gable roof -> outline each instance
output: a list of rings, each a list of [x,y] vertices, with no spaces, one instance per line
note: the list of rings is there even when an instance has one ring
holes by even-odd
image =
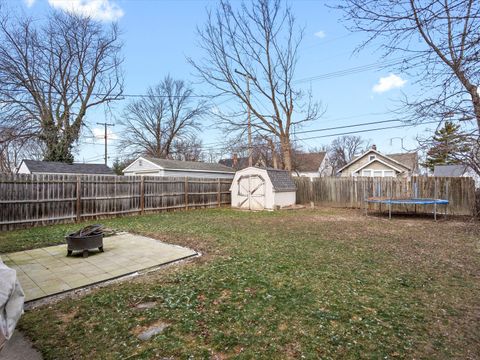
[[[371,148],[359,156],[353,158],[350,162],[345,165],[338,170],[337,171],[338,173],[342,171],[346,168],[350,166],[370,153],[375,153],[375,154],[388,160],[409,170],[416,170],[410,166],[417,166],[414,164],[405,164],[397,160],[389,155],[383,154],[372,148]],[[400,159],[400,155],[406,155],[404,154],[391,154]],[[416,157],[416,153],[405,153],[408,154],[415,154]]]
[[[265,168],[272,184],[273,188],[276,192],[283,192],[296,191],[296,186],[293,180],[289,171],[270,168]]]
[[[410,152],[406,153],[400,153],[390,154],[384,155],[406,166],[411,170],[416,171],[418,168],[418,156],[417,152]]]
[[[468,170],[468,166],[466,165],[459,164],[455,165],[435,165],[434,170],[434,176],[441,177],[460,177],[464,175]]]
[[[352,171],[354,173],[358,172],[359,171],[373,163],[376,162],[382,163],[384,165],[398,172],[402,172],[403,171],[394,166],[378,158],[376,158],[370,161],[358,168]]]
[[[327,152],[317,152],[315,153],[298,153],[293,155],[293,163],[294,171],[305,172],[318,172],[320,166],[324,160]]]
[[[141,157],[160,167],[167,170],[178,170],[201,171],[215,172],[234,173],[235,170],[231,168],[221,164],[215,163],[209,163],[190,161],[173,160],[169,159],[164,159],[149,157]]]
[[[60,162],[47,161],[27,160],[21,161],[25,164],[31,173],[61,174],[80,174],[103,175],[115,175],[112,169],[104,164],[89,164],[77,163],[71,164]]]

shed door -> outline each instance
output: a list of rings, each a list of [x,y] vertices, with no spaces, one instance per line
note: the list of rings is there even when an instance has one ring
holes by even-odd
[[[265,180],[259,175],[248,175],[244,176],[241,176],[238,181],[238,198],[239,200],[238,207],[243,209],[256,210],[263,210],[265,207]]]

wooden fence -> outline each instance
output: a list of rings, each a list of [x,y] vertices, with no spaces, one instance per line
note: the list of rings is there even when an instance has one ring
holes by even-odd
[[[40,224],[45,225],[54,223],[78,221],[86,219],[171,210],[176,209],[186,209],[200,207],[218,207],[223,205],[230,204],[230,179],[175,178],[128,176],[106,176],[44,175],[18,175],[0,174],[0,230],[7,230]]]
[[[449,204],[447,210],[449,214],[472,216],[475,212],[475,185],[473,179],[454,177],[449,178],[443,177],[378,178],[356,177],[324,177],[311,180],[307,178],[295,178],[297,189],[297,204],[308,204],[312,202],[317,205],[352,208],[363,208],[365,204],[364,199],[371,197],[402,198],[426,198],[449,199]],[[412,209],[413,205],[395,205],[393,210],[399,212],[415,211],[428,213],[432,212],[433,206],[419,206]],[[370,208],[374,210],[382,206],[377,204],[369,204]],[[443,206],[438,210],[443,212]]]

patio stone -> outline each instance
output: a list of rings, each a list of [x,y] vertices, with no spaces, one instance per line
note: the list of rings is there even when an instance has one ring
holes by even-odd
[[[17,271],[18,278],[26,294],[26,301],[28,301],[96,283],[160,265],[169,262],[196,255],[194,250],[163,243],[154,239],[126,233],[104,238],[104,246],[105,252],[91,252],[88,258],[84,258],[80,255],[67,257],[66,244],[61,245],[1,255],[3,261],[9,266]]]

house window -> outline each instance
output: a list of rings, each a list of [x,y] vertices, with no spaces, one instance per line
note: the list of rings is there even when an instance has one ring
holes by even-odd
[[[371,161],[375,159],[377,157],[374,155],[370,155],[369,157],[369,161]]]
[[[365,169],[361,171],[361,176],[370,177],[393,177],[395,176],[395,172],[392,170],[373,170]]]

